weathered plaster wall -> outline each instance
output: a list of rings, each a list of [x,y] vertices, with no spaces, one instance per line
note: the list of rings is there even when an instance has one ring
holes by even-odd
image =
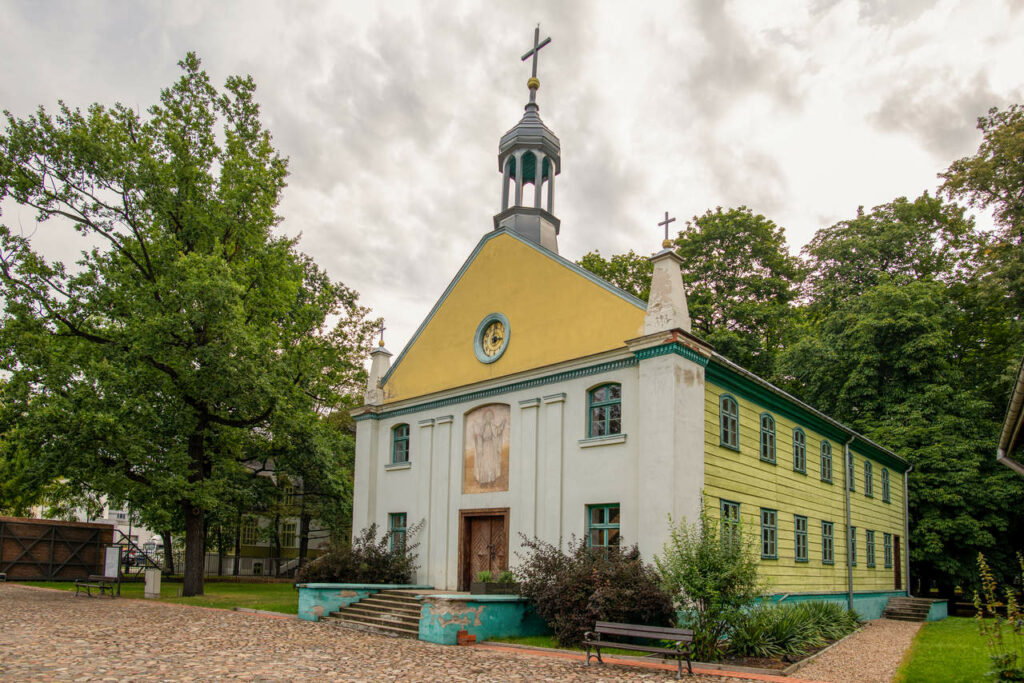
[[[465,630],[476,637],[478,642],[497,637],[540,635],[548,632],[547,627],[525,600],[514,596],[474,596],[470,599],[442,596],[424,596],[419,630],[421,640],[441,644],[456,645],[458,631]]]

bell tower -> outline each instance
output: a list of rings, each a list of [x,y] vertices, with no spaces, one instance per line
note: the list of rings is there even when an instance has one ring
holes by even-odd
[[[537,77],[537,62],[539,50],[551,42],[551,37],[540,40],[539,24],[535,31],[533,48],[522,56],[522,62],[532,57],[532,76],[527,82],[530,95],[522,119],[499,140],[498,168],[502,175],[501,210],[494,218],[494,229],[507,228],[557,254],[557,237],[561,223],[554,215],[555,178],[560,172],[560,144],[558,138],[540,119],[536,96],[540,83]],[[532,190],[532,196],[528,196],[527,189]]]

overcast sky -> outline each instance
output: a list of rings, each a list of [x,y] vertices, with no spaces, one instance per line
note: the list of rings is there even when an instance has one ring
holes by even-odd
[[[990,107],[1024,102],[1024,2],[1017,0],[892,0],[595,2],[365,2],[73,2],[0,0],[0,106],[21,117],[60,98],[74,106],[119,102],[144,109],[178,76],[177,60],[194,49],[217,84],[236,72],[254,76],[264,117],[282,154],[290,158],[290,178],[280,210],[288,234],[302,234],[301,245],[328,273],[361,293],[361,301],[387,320],[387,346],[398,353],[498,212],[500,180],[496,159],[498,138],[521,117],[530,65],[518,59],[532,44],[534,24],[553,39],[540,56],[540,114],[561,139],[563,161],[554,211],[561,220],[560,253],[573,261],[588,251],[653,253],[661,244],[657,221],[666,209],[682,220],[714,207],[746,205],[783,226],[795,252],[820,229],[867,207],[936,188],[936,174],[979,146],[976,118]],[[76,243],[57,225],[33,226],[31,213],[6,210],[3,220],[33,231],[44,254],[73,260]]]

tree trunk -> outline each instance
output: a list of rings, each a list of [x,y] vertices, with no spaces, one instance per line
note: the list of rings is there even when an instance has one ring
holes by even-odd
[[[242,517],[241,510],[239,510],[237,516],[234,535],[234,559],[232,571],[232,576],[239,576],[240,568],[240,553],[241,545],[240,541],[242,521]]]
[[[169,531],[164,531],[159,533],[163,541],[164,546],[164,568],[167,574],[173,574],[175,570],[172,543],[172,533]]]
[[[204,521],[205,515],[203,509],[186,501],[183,505],[185,521],[185,562],[182,595],[186,597],[199,595],[203,595],[204,545]]]
[[[309,531],[311,516],[303,509],[300,515],[300,524],[299,557],[298,567],[301,568],[306,562],[308,552],[309,540]]]

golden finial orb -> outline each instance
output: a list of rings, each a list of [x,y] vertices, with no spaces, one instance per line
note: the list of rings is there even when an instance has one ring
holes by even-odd
[[[665,239],[662,243],[662,247],[666,249],[670,248],[673,246],[673,242],[669,239]]]
[[[378,344],[379,347],[383,348],[385,345],[384,341],[385,340],[381,339]]]
[[[540,83],[539,79],[535,77],[531,77],[527,82],[528,89],[535,90],[539,89]]]

